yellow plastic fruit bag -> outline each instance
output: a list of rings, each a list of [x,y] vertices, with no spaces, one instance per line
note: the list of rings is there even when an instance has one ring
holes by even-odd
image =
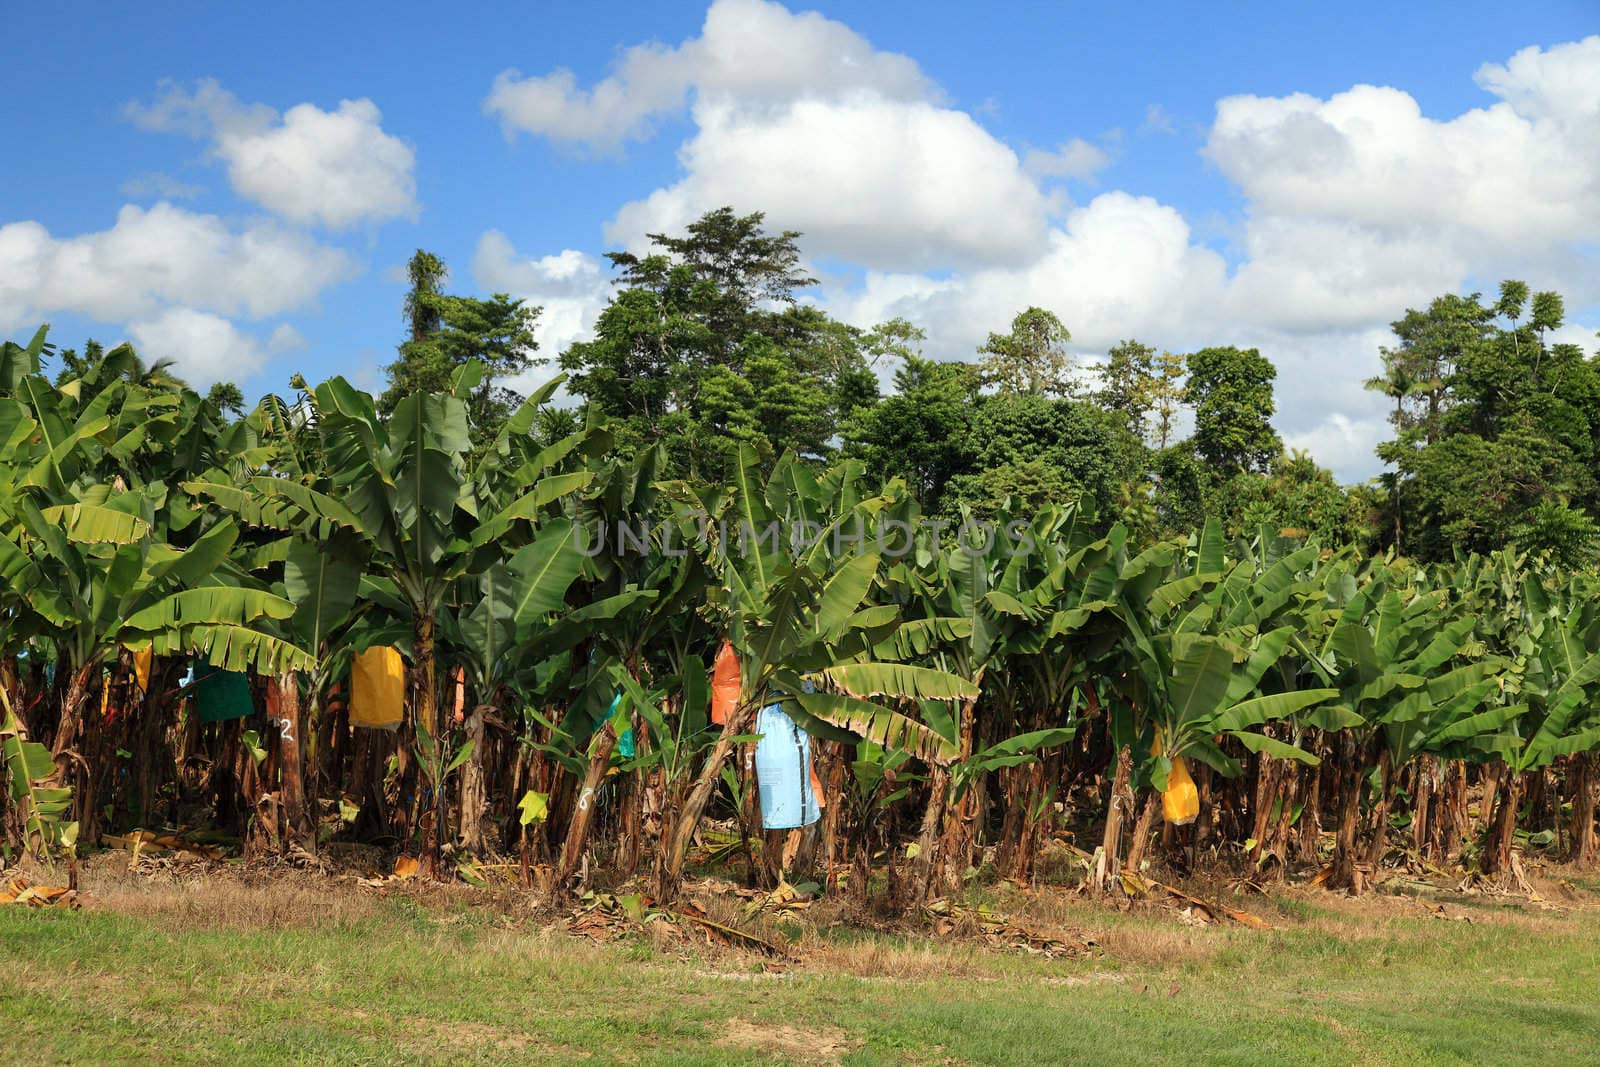
[[[132,665],[135,679],[140,692],[148,692],[153,661],[153,647],[148,647],[132,652]]]
[[[1180,756],[1172,759],[1172,768],[1168,775],[1168,788],[1163,792],[1162,804],[1164,820],[1175,825],[1185,825],[1197,819],[1199,809],[1197,789],[1187,770],[1184,757]]]
[[[351,656],[351,697],[349,705],[350,725],[394,730],[403,718],[405,679],[404,664],[399,651],[392,647],[374,647]]]
[[[1162,794],[1162,810],[1165,821],[1174,825],[1187,825],[1197,818],[1199,810],[1197,789],[1187,769],[1185,759],[1181,756],[1171,758],[1171,768],[1167,776],[1167,787]],[[1159,732],[1151,748],[1153,756],[1161,756],[1164,750]]]

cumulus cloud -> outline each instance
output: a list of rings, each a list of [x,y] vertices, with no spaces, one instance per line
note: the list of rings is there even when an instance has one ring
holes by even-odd
[[[906,101],[926,100],[934,91],[914,61],[902,55],[878,51],[848,27],[813,12],[794,14],[779,4],[755,0],[719,0],[709,8],[701,35],[672,48],[655,42],[626,50],[609,76],[589,89],[581,89],[572,71],[560,68],[544,76],[523,77],[518,71],[504,71],[496,79],[483,108],[499,118],[508,135],[521,131],[602,151],[650,133],[652,119],[681,110],[691,90],[736,98],[747,105],[782,105],[800,95],[840,98],[863,92]]]
[[[1322,466],[1338,471],[1366,468],[1372,463],[1371,454],[1374,442],[1392,436],[1392,429],[1386,420],[1380,417],[1353,418],[1341,413],[1334,413],[1307,430],[1283,434],[1286,449],[1306,451]]]
[[[775,227],[804,229],[807,252],[895,270],[1014,261],[1044,250],[1050,204],[1012,150],[964,112],[943,106],[941,95],[909,57],[878,50],[848,27],[814,13],[796,13],[764,0],[717,0],[709,9],[701,34],[675,47],[648,45],[625,52],[612,76],[585,90],[568,71],[528,79],[506,73],[497,80],[485,105],[508,128],[602,149],[648,131],[650,118],[689,106],[696,133],[678,152],[685,172],[681,180],[621,209],[605,230],[608,242],[642,248],[647,233],[676,230],[705,212],[725,204],[758,204]]]
[[[1261,212],[1340,218],[1388,232],[1427,226],[1461,229],[1498,241],[1523,243],[1600,234],[1600,198],[1595,197],[1600,111],[1530,103],[1527,93],[1517,94],[1526,113],[1508,101],[1442,122],[1424,116],[1414,98],[1399,89],[1359,86],[1325,100],[1300,94],[1282,98],[1230,97],[1221,101],[1205,152]],[[1600,38],[1594,38],[1595,85],[1590,91],[1600,102]]]
[[[216,216],[191,212],[164,202],[149,208],[124,205],[111,229],[58,239],[35,220],[0,225],[0,328],[9,329],[57,311],[76,312],[104,321],[150,316],[163,305],[180,304],[226,315],[266,316],[305,306],[329,285],[354,275],[357,266],[349,255],[270,222],[258,221],[234,231]]]
[[[1131,334],[1176,350],[1213,342],[1259,346],[1278,366],[1278,424],[1290,445],[1305,448],[1347,478],[1376,473],[1373,444],[1388,434],[1381,400],[1360,387],[1379,367],[1379,347],[1391,342],[1386,323],[1440,293],[1516,276],[1566,292],[1570,306],[1583,307],[1599,297],[1592,244],[1600,235],[1600,37],[1545,50],[1525,48],[1505,64],[1480,68],[1476,79],[1501,102],[1445,120],[1426,117],[1411,96],[1396,89],[1358,86],[1324,100],[1302,95],[1278,98],[1234,97],[1221,101],[1205,152],[1246,197],[1232,269],[1198,245],[1177,213],[1152,201],[1110,192],[1068,215],[1043,255],[1023,265],[937,277],[875,274],[837,307],[856,322],[898,313],[925,324],[959,356],[1027,302],[1053,307],[1067,320],[1077,343],[1092,352]],[[1594,330],[1580,324],[1561,333],[1591,349]]]
[[[1424,116],[1416,100],[1400,89],[1360,85],[1324,100],[1303,94],[1274,98],[1235,96],[1220,101],[1205,153],[1247,198],[1246,252],[1235,296],[1244,306],[1266,308],[1280,324],[1314,330],[1373,318],[1487,272],[1528,274],[1584,303],[1600,296],[1583,243],[1600,239],[1600,35],[1547,50],[1524,48],[1507,63],[1480,67],[1475,80],[1500,102],[1444,120]]]
[[[612,289],[607,268],[591,255],[570,249],[538,258],[520,256],[504,233],[491,230],[481,236],[473,259],[473,275],[479,286],[494,292],[503,292],[542,309],[535,332],[541,358],[554,360],[570,343],[590,339],[595,319],[606,304]],[[548,377],[544,370],[536,374]]]
[[[267,357],[266,349],[257,338],[241,331],[226,318],[188,308],[176,307],[128,323],[128,334],[144,360],[173,359],[177,374],[201,391],[218,381],[241,381],[261,368]]]
[[[733,104],[703,101],[696,105],[697,135],[679,151],[687,172],[682,180],[623,207],[605,229],[608,240],[630,247],[640,247],[645,233],[676,231],[708,210],[724,204],[759,204],[775,227],[803,229],[808,253],[888,268],[936,268],[950,265],[1018,261],[1045,250],[1049,201],[1022,169],[1015,154],[963,112],[866,96],[847,102],[802,98],[780,112],[749,113]]]
[[[1600,116],[1600,35],[1592,35],[1580,41],[1559,44],[1548,49],[1532,46],[1520,50],[1504,64],[1486,63],[1475,73],[1475,80],[1482,88],[1504,99],[1518,114],[1534,117],[1558,117],[1568,121],[1582,122]],[[1600,137],[1600,130],[1589,128],[1590,137]]]
[[[937,279],[909,274],[870,273],[859,290],[836,305],[848,320],[866,323],[903,315],[930,330],[930,352],[967,359],[990,330],[1003,328],[1016,312],[1032,304],[1052,308],[1065,316],[1077,346],[1102,351],[1138,328],[1140,335],[1164,338],[1203,337],[1216,325],[1215,301],[1226,282],[1226,264],[1220,255],[1192,242],[1189,225],[1177,210],[1149,198],[1112,191],[1068,212],[1061,227],[1051,231],[1044,254],[1016,266],[989,268]]]
[[[406,142],[382,130],[380,109],[369,99],[343,100],[333,112],[302,102],[280,116],[268,105],[244,103],[213,80],[205,79],[189,91],[170,83],[152,104],[130,103],[125,110],[131,120],[144,129],[180,133],[209,141],[211,152],[226,165],[231,185],[238,194],[296,223],[342,229],[364,221],[417,217],[413,150]]]
[[[496,82],[485,106],[507,129],[602,151],[651,132],[656,119],[685,113],[693,125],[678,153],[682,173],[673,182],[620,208],[604,235],[614,245],[641,248],[646,233],[678,230],[704,211],[723,205],[767,211],[769,226],[801,230],[806,253],[856,269],[831,280],[816,295],[840,318],[862,325],[904,315],[930,331],[930,351],[967,359],[986,333],[1031,303],[1055,309],[1087,358],[1130,336],[1178,352],[1211,343],[1260,347],[1279,366],[1277,424],[1289,444],[1311,450],[1344,478],[1377,473],[1372,444],[1387,434],[1382,399],[1364,391],[1360,383],[1377,371],[1388,322],[1444,291],[1492,287],[1501,276],[1525,277],[1535,288],[1559,288],[1580,309],[1600,300],[1600,38],[1524,51],[1478,69],[1475,81],[1492,99],[1465,114],[1432,117],[1402,89],[1359,85],[1326,98],[1236,96],[1219,101],[1203,154],[1236,188],[1244,205],[1232,227],[1226,258],[1197,237],[1178,210],[1151,198],[1113,190],[1063,210],[1041,186],[1046,179],[1090,176],[1106,164],[1105,149],[1074,137],[1021,159],[971,114],[949,106],[909,57],[876,51],[852,29],[814,14],[795,14],[762,0],[716,0],[699,36],[674,46],[642,45],[623,54],[609,76],[587,89],[565,70],[530,79],[509,72]],[[485,235],[480,278],[521,263],[528,295],[546,285],[562,256],[595,272],[586,300],[603,301],[598,263],[571,252],[543,259],[517,257],[501,235]],[[1152,104],[1142,133],[1171,132],[1176,122]]]

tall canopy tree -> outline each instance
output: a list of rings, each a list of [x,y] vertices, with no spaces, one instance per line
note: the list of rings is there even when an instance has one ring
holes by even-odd
[[[1070,332],[1053,312],[1037,307],[1030,307],[1015,315],[1007,334],[991,333],[977,351],[983,358],[980,365],[985,384],[994,386],[1004,393],[1023,395],[1071,396],[1076,388],[1073,372],[1073,360],[1065,345],[1071,340]]]
[[[1474,294],[1440,296],[1424,310],[1410,310],[1392,325],[1400,344],[1382,350],[1385,371],[1367,384],[1394,401],[1394,438],[1379,445],[1378,456],[1394,468],[1385,478],[1392,540],[1420,559],[1442,559],[1460,548],[1486,552],[1510,542],[1553,554],[1572,565],[1600,551],[1595,520],[1600,490],[1592,470],[1600,451],[1600,376],[1593,359],[1573,344],[1547,344],[1547,333],[1561,323],[1562,301],[1556,293],[1534,293],[1529,314],[1529,289],[1523,281],[1507,280],[1492,308]]]
[[[826,457],[841,421],[876,398],[876,383],[866,364],[867,355],[895,342],[890,337],[864,333],[797,302],[797,291],[815,283],[800,267],[796,231],[765,232],[762,213],[742,215],[723,207],[688,225],[685,235],[651,234],[656,251],[642,256],[623,251],[607,254],[618,271],[618,290],[597,321],[594,340],[574,344],[559,357],[572,392],[613,421],[620,448],[631,453],[661,440],[668,445],[667,473],[706,475],[723,469],[740,444],[749,444],[768,464],[787,449],[810,458]]]
[[[1220,472],[1263,471],[1283,447],[1269,420],[1276,411],[1272,387],[1277,368],[1256,349],[1241,349],[1229,346],[1203,349],[1186,357],[1188,375],[1184,398],[1194,407],[1195,429],[1193,442],[1196,453]]]
[[[541,311],[499,292],[486,299],[444,293],[441,287],[448,274],[442,259],[418,249],[407,266],[411,285],[403,305],[409,336],[399,347],[399,358],[388,366],[389,387],[379,399],[379,411],[391,415],[406,396],[420,392],[448,392],[454,374],[470,360],[480,363],[485,369],[470,401],[474,409],[474,432],[478,441],[491,436],[520,398],[497,383],[532,367],[538,345],[533,332]]]

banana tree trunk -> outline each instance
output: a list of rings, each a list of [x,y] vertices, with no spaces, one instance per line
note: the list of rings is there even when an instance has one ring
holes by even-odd
[[[719,780],[721,771],[735,745],[734,738],[747,732],[755,712],[755,704],[739,707],[728,715],[721,734],[707,759],[688,796],[673,820],[655,879],[654,894],[658,902],[667,902],[675,899],[681,885],[683,869],[694,834]]]
[[[1483,854],[1483,874],[1507,878],[1512,874],[1513,849],[1517,808],[1520,800],[1520,780],[1518,776],[1507,771],[1501,774],[1502,783],[1498,791],[1498,803],[1493,816],[1490,838]]]
[[[1497,760],[1482,770],[1481,775],[1483,786],[1478,815],[1483,829],[1491,829],[1494,813],[1498,810],[1497,803],[1503,776],[1503,763]]]
[[[1282,879],[1287,869],[1295,798],[1302,789],[1302,781],[1308,770],[1297,763],[1288,760],[1280,770],[1278,785],[1274,804],[1276,816],[1269,829],[1265,854],[1277,860],[1275,876]]]
[[[473,856],[481,856],[485,849],[485,827],[489,806],[486,766],[488,735],[485,721],[494,709],[489,705],[478,704],[474,707],[465,724],[467,742],[473,745],[470,755],[461,769],[458,804],[460,825],[458,841],[461,850]]]
[[[1593,782],[1594,756],[1589,753],[1582,753],[1573,757],[1571,768],[1571,800],[1572,810],[1569,831],[1569,843],[1568,862],[1584,867],[1593,866],[1600,851],[1597,847],[1595,824],[1595,802]]]
[[[838,875],[845,843],[842,839],[843,810],[846,805],[846,776],[848,769],[843,742],[824,741],[819,743],[827,786],[826,793],[826,805],[823,810],[821,831],[823,856],[825,865],[825,888],[830,895],[838,891]]]
[[[70,763],[69,751],[76,741],[89,695],[90,683],[98,673],[98,663],[87,664],[72,672],[69,684],[61,706],[61,712],[51,750],[57,766],[58,774],[64,777]]]
[[[167,743],[167,731],[170,719],[169,702],[162,699],[171,669],[167,661],[158,659],[152,663],[149,678],[149,685],[143,697],[132,749],[135,754],[135,773],[137,777],[133,792],[137,800],[137,821],[146,826],[155,824],[159,819],[154,810],[164,782],[176,762]]]
[[[1430,828],[1433,822],[1432,811],[1437,793],[1437,761],[1432,755],[1424,755],[1418,759],[1413,791],[1411,833],[1412,845],[1419,856],[1424,855],[1429,841]]]
[[[279,696],[279,772],[285,831],[281,842],[285,852],[294,844],[310,852],[316,851],[316,836],[308,814],[304,782],[302,749],[301,742],[303,726],[298,672],[291,671],[280,674],[276,680]]]
[[[1156,817],[1161,808],[1161,793],[1150,789],[1135,826],[1130,845],[1126,865],[1129,870],[1137,874],[1142,866],[1149,844]]]
[[[618,737],[612,724],[608,719],[594,740],[589,760],[570,819],[556,876],[556,885],[564,890],[577,875],[586,850],[596,808],[597,793],[605,779]]]
[[[637,874],[642,854],[644,827],[646,772],[634,772],[622,785],[622,817],[617,864],[618,873],[627,878]],[[635,714],[631,723],[634,735],[637,755],[641,757],[648,755],[651,740],[641,718]]]
[[[1467,769],[1464,761],[1453,761],[1446,771],[1438,817],[1435,821],[1435,857],[1440,864],[1447,863],[1456,854],[1469,826],[1467,787]]]
[[[944,814],[947,806],[950,787],[950,775],[947,768],[935,764],[929,778],[929,796],[916,844],[917,852],[912,861],[907,883],[908,894],[912,903],[921,903],[936,895],[939,861],[937,854]]]
[[[90,696],[90,685],[100,674],[98,662],[91,662],[73,672],[61,707],[61,712],[51,750],[57,770],[56,780],[72,789],[74,816],[80,823],[80,835],[86,844],[97,844],[97,836],[89,818],[94,802],[93,765],[81,752],[80,737]]]
[[[1394,794],[1394,773],[1390,751],[1386,744],[1380,753],[1379,765],[1381,792],[1374,814],[1374,827],[1373,836],[1367,855],[1367,862],[1375,875],[1386,852],[1389,816]]]
[[[1301,798],[1302,802],[1298,833],[1299,858],[1304,862],[1314,863],[1318,860],[1321,835],[1321,817],[1322,783],[1327,761],[1325,759],[1320,765],[1305,769],[1302,784]],[[1311,732],[1307,749],[1320,756],[1324,754],[1325,745],[1319,732]]]
[[[1097,854],[1089,885],[1091,895],[1099,897],[1110,891],[1117,885],[1121,868],[1121,844],[1124,820],[1135,802],[1129,785],[1133,761],[1131,748],[1125,745],[1118,751],[1101,848]]]
[[[1263,854],[1268,845],[1269,827],[1274,801],[1278,795],[1279,780],[1284,770],[1285,761],[1261,753],[1255,758],[1256,768],[1253,810],[1253,824],[1250,838],[1254,843],[1251,858],[1252,864],[1259,869]]]
[[[1009,800],[1002,831],[999,865],[1004,875],[1018,881],[1027,881],[1032,877],[1041,825],[1044,821],[1041,810],[1047,790],[1047,783],[1058,775],[1061,756],[1058,750],[1044,757],[1004,772],[1009,780],[1007,793]]]
[[[741,801],[737,815],[741,851],[745,859],[748,886],[773,889],[781,872],[766,861],[773,859],[772,850],[766,848],[760,809],[760,784],[755,765],[756,743],[746,742],[734,756]],[[752,840],[763,839],[763,862],[758,863],[753,850]]]
[[[441,733],[437,710],[435,641],[435,620],[431,612],[417,611],[415,615],[413,651],[416,669],[416,681],[414,693],[414,718],[418,729],[424,729],[432,740],[435,751],[441,754],[446,750],[445,740]],[[431,781],[433,817],[422,821],[426,823],[423,846],[427,874],[436,879],[442,877],[443,803],[444,781]]]
[[[1213,771],[1207,763],[1197,761],[1194,771],[1197,795],[1198,814],[1191,831],[1190,862],[1191,868],[1197,864],[1200,855],[1208,845],[1215,811],[1213,796]]]
[[[1336,845],[1332,875],[1327,884],[1330,889],[1346,889],[1358,896],[1363,889],[1357,863],[1357,845],[1362,773],[1361,746],[1352,738],[1346,737],[1343,743],[1341,771],[1337,802],[1339,819],[1336,834]]]
[[[1074,769],[1068,762],[1066,745],[1049,752],[1039,763],[1034,775],[1028,809],[1025,813],[1019,863],[1025,880],[1034,877],[1042,842],[1054,825],[1054,812],[1048,799],[1053,795],[1064,801],[1069,798],[1074,777]]]
[[[850,819],[851,835],[850,871],[847,887],[848,898],[859,904],[864,904],[869,900],[872,871],[873,835],[871,826],[863,824],[863,820]],[[886,849],[886,861],[892,869],[893,862],[892,849]]]
[[[963,792],[948,809],[937,851],[934,874],[940,883],[939,888],[943,893],[958,890],[975,857],[978,814],[983,791],[986,787],[985,776],[980,772],[969,779]],[[959,704],[959,763],[964,764],[971,759],[976,747],[977,718],[974,699]]]

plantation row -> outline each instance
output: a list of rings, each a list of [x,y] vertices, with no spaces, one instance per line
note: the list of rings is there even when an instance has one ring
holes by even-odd
[[[337,378],[229,421],[194,392],[141,381],[120,349],[56,386],[40,374],[45,333],[0,352],[0,628],[7,850],[57,853],[135,828],[216,826],[256,851],[313,852],[332,838],[374,841],[420,857],[432,877],[497,856],[563,892],[586,880],[644,876],[657,900],[674,897],[698,842],[745,861],[764,880],[816,864],[833,888],[910,902],[950,892],[991,861],[1004,877],[1039,877],[1048,843],[1072,833],[1094,890],[1113,891],[1129,866],[1249,860],[1269,869],[1325,864],[1328,886],[1358,889],[1397,854],[1514,881],[1520,847],[1547,847],[1584,863],[1595,856],[1593,750],[1600,741],[1600,627],[1593,580],[1507,552],[1429,568],[1305,543],[1274,530],[1228,543],[1215,521],[1185,538],[1138,545],[1118,522],[1065,503],[1025,513],[1005,509],[964,530],[924,520],[911,493],[848,460],[826,469],[738,446],[722,483],[659,479],[658,449],[621,457],[603,422],[546,440],[536,430],[554,382],[474,445],[476,365],[458,370],[448,393],[412,394],[381,418],[371,397]],[[388,648],[404,661],[403,700],[382,690]]]

